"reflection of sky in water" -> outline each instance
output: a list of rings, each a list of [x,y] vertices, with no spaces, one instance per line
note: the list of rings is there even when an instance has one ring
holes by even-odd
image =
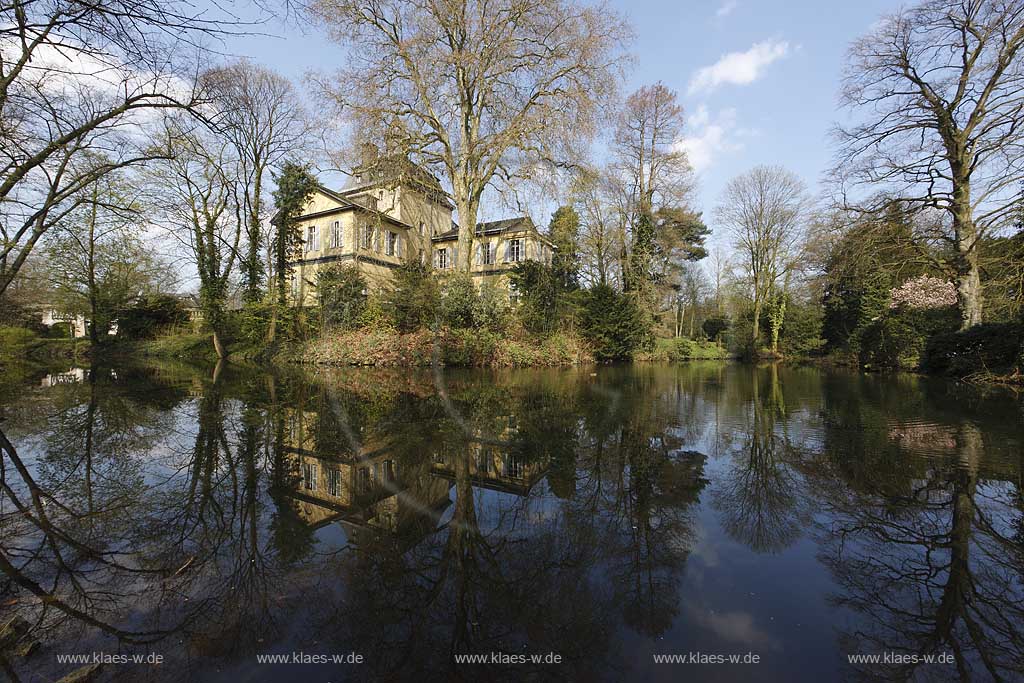
[[[681,367],[599,368],[596,379],[577,371],[453,372],[446,375],[448,404],[436,400],[429,374],[358,371],[315,380],[232,372],[223,377],[129,372],[28,389],[15,401],[4,401],[0,425],[45,493],[48,529],[27,522],[10,500],[33,504],[16,468],[4,460],[9,493],[0,498],[5,554],[18,570],[78,610],[39,612],[37,599],[11,585],[0,616],[34,619],[42,656],[15,665],[43,680],[67,673],[51,656],[62,647],[163,651],[180,678],[276,680],[283,670],[255,666],[253,653],[363,651],[371,660],[360,677],[447,679],[475,672],[452,669],[450,651],[560,652],[568,659],[557,675],[586,680],[826,680],[858,674],[845,663],[849,652],[961,650],[965,667],[984,677],[982,654],[1006,677],[1020,659],[1024,626],[1019,403],[1005,396],[986,397],[957,386],[909,378],[864,377],[816,370],[693,364]],[[758,666],[653,665],[652,653],[758,653]],[[82,626],[82,614],[125,632],[168,630],[151,646]],[[311,667],[300,671],[308,680],[336,680],[352,673]],[[943,678],[956,669],[883,672]],[[119,566],[102,566],[88,556],[95,545]],[[67,571],[85,571],[89,580],[69,585]],[[52,548],[62,548],[63,573],[56,573]],[[967,620],[993,628],[968,633]]]

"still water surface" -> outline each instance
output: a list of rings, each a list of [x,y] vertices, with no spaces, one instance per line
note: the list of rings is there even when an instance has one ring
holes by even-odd
[[[547,371],[419,371],[351,370],[314,374],[152,367],[93,368],[40,378],[0,396],[3,464],[0,494],[0,625],[15,616],[37,648],[28,658],[5,652],[7,672],[27,681],[51,681],[82,665],[60,661],[67,654],[161,658],[161,664],[108,663],[101,680],[744,680],[1023,680],[1024,672],[1024,436],[1021,401],[1011,394],[913,377],[885,377],[803,368],[692,364]],[[300,657],[342,657],[343,664],[266,664],[260,657]],[[462,654],[481,654],[506,664],[455,664]],[[853,664],[849,655],[889,656],[888,664]],[[676,654],[688,663],[656,664],[655,656]],[[731,654],[748,663],[709,663]]]

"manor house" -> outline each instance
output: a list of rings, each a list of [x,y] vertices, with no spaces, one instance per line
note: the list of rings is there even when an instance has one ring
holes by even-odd
[[[316,276],[318,269],[332,263],[350,263],[362,273],[372,290],[387,285],[395,268],[412,261],[430,264],[435,270],[453,272],[456,266],[458,226],[452,218],[454,205],[436,177],[421,167],[403,160],[395,163],[363,165],[354,169],[352,180],[346,187],[336,191],[321,186],[315,192],[297,221],[303,240],[301,258],[293,262],[292,297],[304,305],[316,304]],[[477,224],[472,246],[471,275],[477,286],[486,281],[508,290],[508,274],[517,262],[531,259],[550,264],[555,245],[540,233],[529,217],[522,216]]]

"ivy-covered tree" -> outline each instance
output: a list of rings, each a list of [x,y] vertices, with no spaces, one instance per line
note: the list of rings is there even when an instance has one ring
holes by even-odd
[[[580,216],[572,206],[562,206],[555,211],[549,224],[548,235],[557,248],[552,259],[552,266],[564,290],[572,290],[578,288],[580,267],[578,242],[581,222]]]
[[[319,270],[316,277],[316,289],[321,310],[322,319],[325,325],[351,329],[367,306],[367,283],[361,273],[353,267],[339,264],[333,264]]]
[[[308,166],[292,161],[286,161],[277,179],[277,187],[273,193],[276,211],[273,223],[274,228],[273,241],[273,256],[275,264],[276,294],[272,321],[268,329],[268,342],[274,342],[281,317],[280,312],[287,304],[287,284],[293,269],[291,262],[301,256],[302,238],[295,221],[302,213],[306,204],[318,186]]]

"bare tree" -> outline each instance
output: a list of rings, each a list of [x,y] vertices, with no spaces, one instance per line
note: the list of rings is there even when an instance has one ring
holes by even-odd
[[[588,168],[579,173],[573,187],[573,201],[581,218],[579,245],[581,260],[581,273],[583,280],[591,285],[613,283],[617,277],[616,267],[622,247],[622,237],[625,233],[624,214],[615,204],[613,197],[619,190],[618,185],[602,170]]]
[[[625,289],[634,291],[648,313],[653,314],[659,297],[657,281],[665,285],[664,271],[657,262],[659,249],[666,241],[664,233],[672,231],[673,237],[669,241],[686,241],[683,232],[672,229],[681,225],[677,220],[664,220],[667,215],[688,213],[687,206],[693,183],[692,170],[684,150],[678,144],[682,137],[684,123],[682,106],[677,103],[677,94],[660,83],[639,88],[627,98],[619,113],[611,145],[612,171],[622,184],[619,204],[624,216],[622,224],[630,233],[621,240],[625,247],[620,254]]]
[[[611,147],[617,169],[623,175],[627,185],[626,193],[630,201],[630,213],[636,214],[643,213],[652,214],[657,206],[681,206],[687,202],[693,187],[693,173],[684,149],[678,144],[683,136],[684,123],[683,108],[677,101],[677,94],[659,82],[653,85],[641,87],[627,98],[619,114]]]
[[[169,289],[177,281],[169,266],[143,241],[144,225],[142,207],[133,183],[119,174],[109,174],[87,188],[88,197],[76,210],[68,214],[46,234],[43,249],[45,272],[59,303],[66,312],[83,313],[87,317],[90,341],[94,346],[105,340],[118,312],[141,295]]]
[[[979,268],[979,243],[985,236],[1011,224],[1020,201],[1019,184],[1024,177],[1024,71],[1019,53],[1024,43],[1024,5],[1015,0],[930,0],[885,17],[875,29],[852,46],[841,95],[847,107],[864,114],[863,122],[837,131],[842,147],[835,167],[845,196],[849,187],[861,185],[880,189],[911,211],[936,207],[948,216],[948,229],[938,234],[951,246],[952,256],[941,264],[956,282],[963,329],[981,323],[983,307]],[[873,211],[884,209],[885,199],[861,207]]]
[[[194,107],[203,100],[201,94],[177,76],[188,70],[183,57],[196,52],[203,40],[225,32],[233,20],[219,21],[215,11],[175,0],[139,0],[84,2],[78,0],[16,1],[0,3],[0,289],[2,295],[44,233],[89,197],[88,186],[112,171],[152,159],[157,152],[147,146],[145,131],[161,111]]]
[[[450,186],[459,221],[457,256],[459,269],[470,270],[474,232],[482,196],[488,187],[541,173],[541,169],[582,157],[580,146],[594,135],[598,110],[615,90],[617,72],[624,59],[620,47],[630,33],[620,16],[605,5],[587,6],[568,0],[317,0],[312,9],[336,41],[348,49],[348,65],[332,78],[318,77],[320,90],[335,101],[361,138],[383,146],[388,156],[398,153],[428,167],[442,169]]]
[[[262,248],[265,242],[264,217],[264,187],[268,171],[287,157],[305,149],[308,141],[309,123],[297,93],[289,80],[264,67],[243,61],[206,72],[203,79],[209,89],[217,111],[216,124],[235,147],[241,184],[242,212],[246,244],[246,251],[240,262],[244,299],[249,302],[258,302],[264,279]]]
[[[167,128],[163,145],[165,161],[151,169],[154,216],[153,220],[164,228],[182,247],[188,260],[195,266],[200,285],[199,298],[204,320],[212,332],[212,340],[219,357],[227,355],[222,342],[224,315],[234,264],[240,259],[239,248],[243,225],[239,167],[240,162],[230,141],[203,128],[188,130],[173,122]]]
[[[753,321],[752,340],[756,351],[759,336],[760,316],[765,303],[776,294],[779,283],[795,266],[803,234],[802,225],[807,202],[803,183],[791,172],[779,166],[759,166],[729,181],[716,212],[716,217],[730,232],[738,257],[738,265],[746,274],[753,303]]]

